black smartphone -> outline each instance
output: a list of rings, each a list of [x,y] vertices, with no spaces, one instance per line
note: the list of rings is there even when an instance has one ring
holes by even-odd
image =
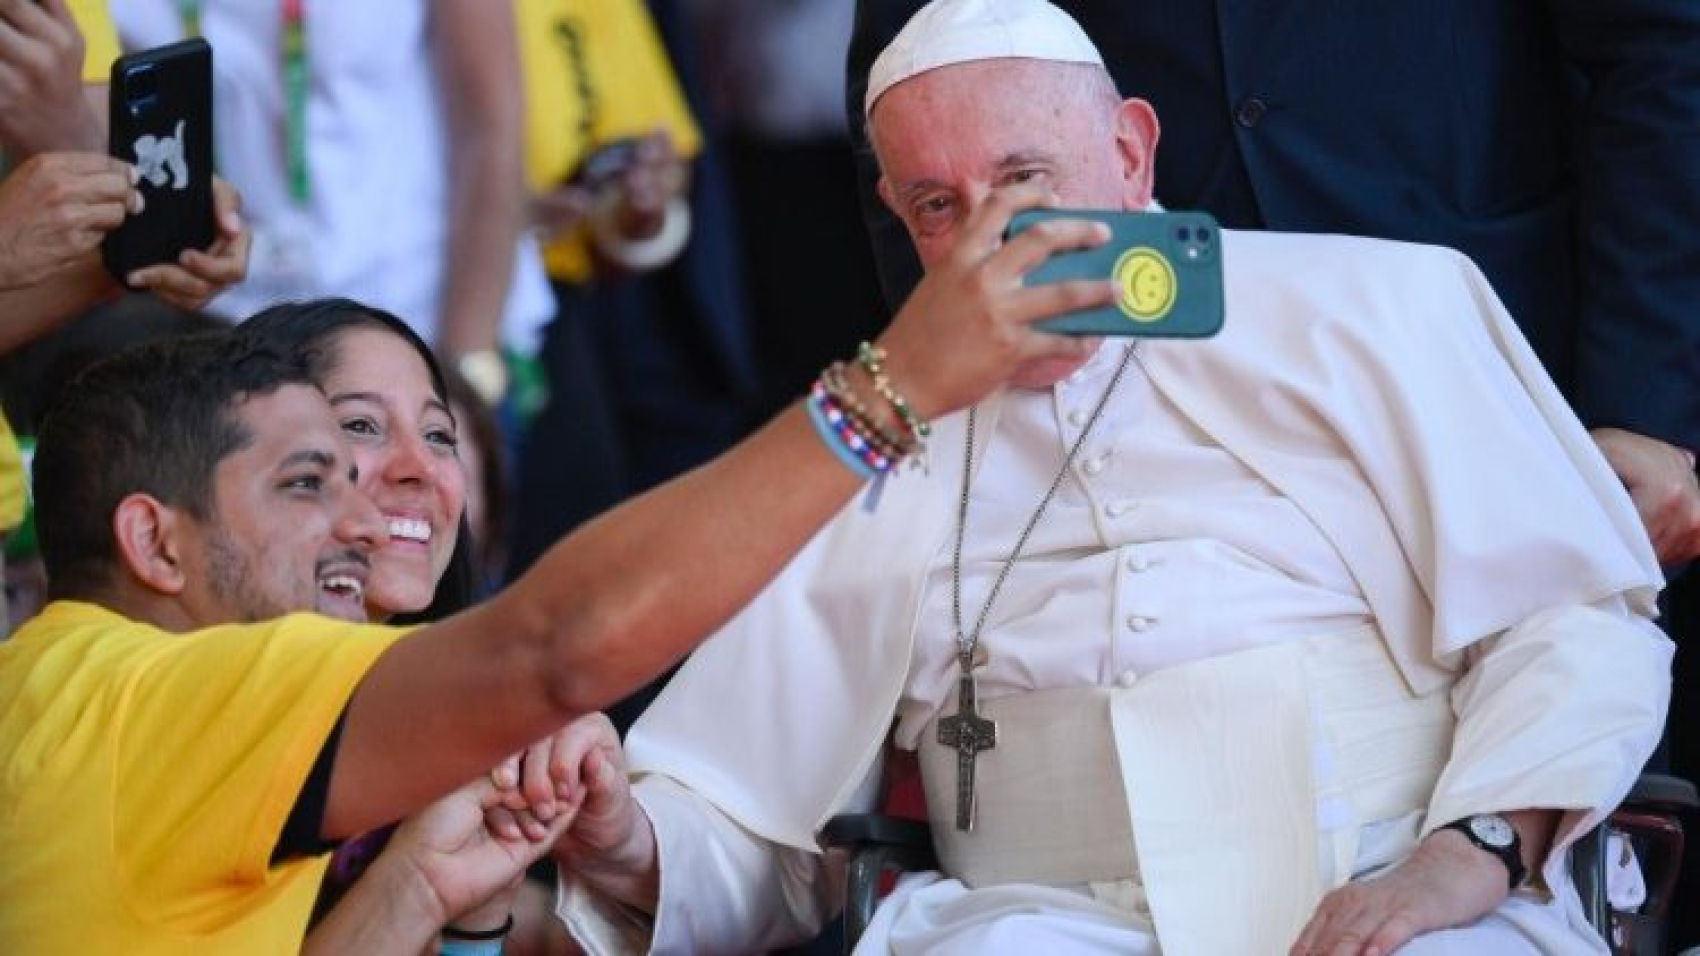
[[[145,208],[107,235],[101,248],[107,268],[122,281],[134,269],[175,260],[185,248],[206,249],[216,238],[212,185],[213,130],[212,49],[203,39],[195,38],[119,57],[112,66],[109,101],[109,154],[136,166]]]
[[[1112,305],[1064,315],[1037,324],[1043,330],[1069,334],[1189,338],[1211,337],[1222,328],[1224,315],[1223,258],[1220,230],[1214,218],[1203,212],[1132,212],[1093,210],[1035,209],[1015,214],[1005,233],[1011,237],[1038,221],[1051,218],[1087,219],[1105,222],[1113,232],[1110,241],[1095,248],[1055,254],[1026,274],[1026,285],[1075,279],[1113,278],[1119,294]]]

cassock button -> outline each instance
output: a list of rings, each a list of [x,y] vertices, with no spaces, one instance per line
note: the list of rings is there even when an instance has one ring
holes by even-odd
[[[1236,122],[1243,128],[1250,129],[1257,127],[1268,111],[1268,105],[1263,99],[1253,96],[1242,101],[1237,108],[1235,115]]]
[[[1141,554],[1130,555],[1126,563],[1128,570],[1135,573],[1140,573],[1149,570],[1152,565],[1151,558]],[[1123,503],[1122,502],[1113,503],[1111,508]],[[1115,517],[1119,512],[1112,512],[1110,516]]]
[[[1095,476],[1101,473],[1105,468],[1107,463],[1108,455],[1104,454],[1088,460],[1082,465],[1082,469],[1086,474]]]
[[[1067,416],[1067,420],[1070,425],[1074,427],[1082,427],[1087,421],[1087,414],[1083,410],[1077,409],[1070,412]]]
[[[1123,689],[1132,688],[1137,682],[1138,676],[1132,669],[1122,671],[1116,678],[1116,684]]]
[[[1111,518],[1118,518],[1134,510],[1137,506],[1137,502],[1129,499],[1120,499],[1106,504],[1104,508],[1105,514]]]
[[[1144,632],[1149,630],[1155,623],[1153,619],[1144,616],[1136,615],[1132,615],[1127,618],[1127,625],[1130,630],[1137,632]]]

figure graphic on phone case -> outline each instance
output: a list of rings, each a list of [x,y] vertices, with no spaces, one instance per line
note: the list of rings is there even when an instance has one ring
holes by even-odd
[[[144,134],[136,140],[133,147],[139,176],[156,187],[163,187],[169,174],[172,190],[184,190],[189,183],[189,172],[185,156],[183,138],[185,123],[181,119],[177,122],[173,135],[168,137],[156,137],[151,134]]]

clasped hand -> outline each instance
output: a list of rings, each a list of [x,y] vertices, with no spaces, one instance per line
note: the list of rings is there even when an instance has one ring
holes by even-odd
[[[384,856],[396,855],[430,887],[441,922],[455,922],[486,909],[497,912],[493,924],[505,917],[512,893],[526,871],[576,819],[588,796],[606,784],[608,749],[619,750],[612,724],[600,713],[582,717],[404,822]]]

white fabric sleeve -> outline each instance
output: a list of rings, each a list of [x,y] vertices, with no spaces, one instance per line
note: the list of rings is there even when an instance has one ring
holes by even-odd
[[[1624,798],[1660,738],[1668,705],[1673,644],[1650,620],[1628,611],[1619,597],[1591,604],[1550,609],[1470,648],[1466,671],[1451,693],[1457,721],[1452,754],[1432,796],[1423,833],[1476,813],[1539,809],[1566,810],[1549,854],[1540,869],[1552,886],[1569,844],[1599,822]]]
[[[651,822],[656,837],[660,882],[658,909],[653,919],[592,893],[568,872],[561,873],[556,911],[576,941],[591,955],[638,952],[707,954],[761,951],[808,940],[837,909],[842,897],[842,866],[829,866],[823,854],[779,846],[739,826],[704,799],[669,778],[648,775],[634,783],[633,794]]]

